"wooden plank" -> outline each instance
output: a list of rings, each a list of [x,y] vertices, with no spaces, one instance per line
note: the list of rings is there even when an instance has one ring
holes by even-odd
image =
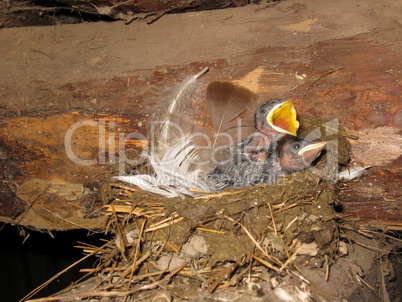
[[[105,172],[105,165],[112,165],[116,163],[115,158],[126,149],[140,148],[147,144],[144,128],[138,126],[139,118],[135,115],[97,114],[75,111],[64,113],[48,113],[44,116],[40,114],[27,116],[8,117],[3,120],[5,124],[0,129],[0,135],[3,139],[2,150],[7,158],[19,158],[19,168],[23,173],[44,179],[53,178],[85,183],[98,182],[97,178]],[[14,180],[27,179],[25,175],[15,175]],[[127,140],[125,138],[131,133],[137,136]]]
[[[82,1],[78,2],[73,0],[47,1],[46,5],[41,6],[41,3],[31,3],[21,0],[17,0],[0,6],[1,27],[32,26],[77,23],[103,19],[108,21],[112,19],[121,20],[128,23],[134,20],[141,20],[146,19],[148,23],[152,23],[165,14],[185,12],[190,10],[195,11],[199,11],[247,5],[249,1],[243,0],[196,0],[190,1],[172,0],[168,1],[158,0],[151,1],[147,0],[128,1],[124,2],[113,0],[98,0]]]
[[[392,139],[382,140],[381,129],[399,141],[398,130],[402,123],[401,89],[401,30],[398,21],[401,11],[400,5],[391,0],[379,4],[373,0],[352,4],[345,0],[324,4],[316,0],[303,4],[288,0],[273,6],[263,5],[216,11],[167,16],[152,25],[133,23],[127,26],[122,23],[98,23],[35,28],[4,29],[0,32],[1,58],[0,113],[2,117],[0,136],[3,172],[2,179],[3,200],[15,196],[15,203],[6,205],[0,212],[0,221],[24,224],[22,217],[27,217],[26,211],[36,204],[35,215],[42,215],[40,224],[31,219],[26,218],[25,225],[49,228],[77,228],[58,217],[62,217],[90,227],[99,227],[95,219],[86,224],[87,202],[91,200],[107,178],[119,151],[118,136],[132,133],[145,134],[151,114],[166,105],[166,99],[182,80],[208,66],[211,71],[200,80],[193,106],[186,115],[205,123],[205,108],[201,106],[206,85],[213,80],[237,80],[260,95],[259,102],[271,98],[293,98],[299,115],[329,120],[336,118],[346,130],[364,138],[353,145],[356,162],[390,167],[399,156]],[[370,216],[370,206],[362,212],[353,212],[352,202],[370,185],[364,181],[360,189],[351,185],[356,194],[343,195],[346,214],[355,215],[389,226],[399,219],[397,211],[388,223],[387,208],[382,208],[380,201],[361,196],[361,204],[373,202],[385,215]],[[70,147],[75,159],[96,160],[92,165],[78,164],[68,156],[65,142],[68,132],[75,143]],[[391,183],[395,173],[389,174],[390,180],[380,184],[389,198],[399,202],[400,197]],[[68,204],[63,211],[55,206],[49,208],[53,215],[43,210],[53,197],[55,205]],[[134,139],[124,144],[125,148],[143,146],[142,139]],[[81,186],[84,193],[75,199],[65,192],[74,192],[77,185]],[[372,152],[378,149],[379,144],[384,155],[373,163]],[[28,189],[36,186],[43,188],[28,198]],[[67,190],[60,189],[60,183],[64,183]]]
[[[340,193],[340,198],[343,216],[345,221],[349,221],[358,225],[386,230],[402,230],[402,192],[401,188],[402,178],[402,172],[400,168],[384,169],[376,167],[372,169],[358,181],[347,184]],[[400,167],[401,161],[401,157],[398,161]]]

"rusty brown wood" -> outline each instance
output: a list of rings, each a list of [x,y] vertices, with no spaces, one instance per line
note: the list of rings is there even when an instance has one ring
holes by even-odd
[[[344,220],[352,222],[358,225],[386,230],[402,230],[402,192],[401,188],[402,178],[402,171],[397,166],[396,162],[394,169],[388,168],[381,168],[375,167],[359,180],[348,184],[340,191],[340,196],[342,211],[342,215],[344,215]]]
[[[400,175],[400,168],[393,165],[400,155],[402,113],[401,97],[401,28],[398,22],[400,7],[392,0],[380,3],[370,0],[355,6],[344,0],[324,6],[319,0],[301,4],[291,0],[272,6],[263,5],[223,10],[165,16],[152,25],[141,23],[99,23],[30,28],[8,28],[0,31],[0,43],[3,54],[0,59],[1,100],[0,149],[2,173],[2,200],[14,200],[3,204],[0,220],[9,223],[20,223],[41,228],[101,227],[103,222],[85,219],[88,204],[97,204],[96,193],[113,168],[113,161],[119,152],[118,136],[133,133],[146,134],[151,115],[166,104],[166,98],[182,80],[206,67],[211,69],[199,82],[198,98],[186,114],[207,124],[203,95],[207,83],[214,80],[228,80],[237,81],[255,91],[260,97],[259,103],[268,98],[293,98],[299,115],[317,117],[327,121],[336,118],[345,130],[363,138],[353,142],[354,160],[363,165],[381,166],[381,170],[393,169],[384,182],[377,181],[378,194],[391,200],[385,201],[360,194],[370,186],[364,179],[360,187],[350,184],[350,191],[341,195],[345,213],[368,223],[375,220],[378,225],[398,225],[400,194],[395,175]],[[65,138],[72,126],[72,151],[79,159],[96,160],[92,165],[77,165],[66,153]],[[140,139],[132,139],[125,144],[125,148],[143,146]],[[41,215],[40,223],[25,213],[29,208],[34,215]],[[377,213],[371,214],[375,204]],[[358,203],[361,210],[354,208]]]

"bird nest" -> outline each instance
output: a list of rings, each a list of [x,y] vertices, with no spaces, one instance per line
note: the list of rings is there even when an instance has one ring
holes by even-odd
[[[106,213],[110,217],[107,232],[115,237],[100,248],[86,246],[85,250],[89,253],[100,255],[100,265],[88,273],[96,273],[97,290],[85,294],[85,297],[101,298],[106,296],[120,298],[143,299],[155,295],[163,301],[170,301],[172,296],[198,301],[224,291],[229,294],[242,293],[254,297],[270,295],[280,295],[281,284],[287,284],[287,294],[293,300],[308,300],[311,296],[307,278],[303,274],[300,268],[306,266],[322,268],[327,271],[339,254],[339,232],[334,205],[338,203],[337,183],[329,181],[307,169],[290,175],[271,185],[263,185],[238,189],[228,188],[223,192],[183,198],[168,198],[143,191],[135,187],[116,182],[107,183],[103,186],[101,194],[106,205]],[[339,159],[345,163],[349,160],[349,148],[345,138],[338,132],[334,134],[339,142]],[[328,166],[328,152],[318,160],[315,167]],[[308,122],[306,129],[318,125]]]

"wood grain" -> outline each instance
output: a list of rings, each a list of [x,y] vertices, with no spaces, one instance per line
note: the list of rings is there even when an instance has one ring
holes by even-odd
[[[291,0],[274,5],[256,5],[224,10],[165,16],[151,25],[143,23],[93,23],[47,27],[9,28],[0,31],[1,58],[0,86],[0,161],[2,170],[0,190],[0,200],[6,200],[0,208],[0,220],[40,228],[77,228],[58,217],[74,220],[87,227],[101,227],[95,219],[85,222],[88,205],[99,201],[98,190],[109,176],[122,149],[143,149],[151,115],[165,107],[166,100],[183,80],[208,66],[210,72],[201,78],[191,107],[182,114],[204,125],[209,123],[203,99],[206,85],[213,80],[234,81],[251,89],[260,96],[254,107],[268,98],[292,98],[299,116],[309,116],[327,120],[337,119],[345,130],[362,137],[352,145],[355,162],[376,166],[384,182],[378,181],[375,186],[379,199],[361,193],[373,188],[364,179],[341,194],[344,214],[368,224],[375,222],[376,227],[399,228],[402,214],[398,210],[400,199],[400,166],[394,166],[399,157],[400,131],[402,125],[401,84],[401,29],[399,20],[402,10],[399,1],[357,1],[352,4],[346,0],[324,3],[314,0],[304,4]],[[80,186],[84,195],[76,199],[66,198],[65,190],[54,189],[54,182],[65,184],[66,190]],[[76,159],[93,160],[89,165],[78,164],[68,156],[65,141],[71,133],[71,150]],[[37,204],[51,211],[31,210],[40,218],[22,220],[31,209],[34,195]],[[32,180],[41,183],[42,193],[22,194],[21,188],[33,186]],[[133,133],[139,136],[119,144],[119,138]],[[371,177],[380,178],[377,172]],[[370,214],[375,205],[375,215]]]

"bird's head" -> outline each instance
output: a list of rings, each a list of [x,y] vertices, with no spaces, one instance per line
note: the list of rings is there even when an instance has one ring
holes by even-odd
[[[296,111],[291,100],[284,101],[275,99],[267,102],[260,106],[255,113],[255,129],[260,132],[274,138],[276,140],[277,140],[287,134],[294,136],[296,136],[299,127],[299,123],[296,118]]]
[[[313,142],[309,140],[305,139],[300,140],[290,139],[283,143],[279,156],[280,163],[282,170],[289,174],[296,171],[301,171],[309,167],[320,154],[322,150],[325,146],[327,142]]]

